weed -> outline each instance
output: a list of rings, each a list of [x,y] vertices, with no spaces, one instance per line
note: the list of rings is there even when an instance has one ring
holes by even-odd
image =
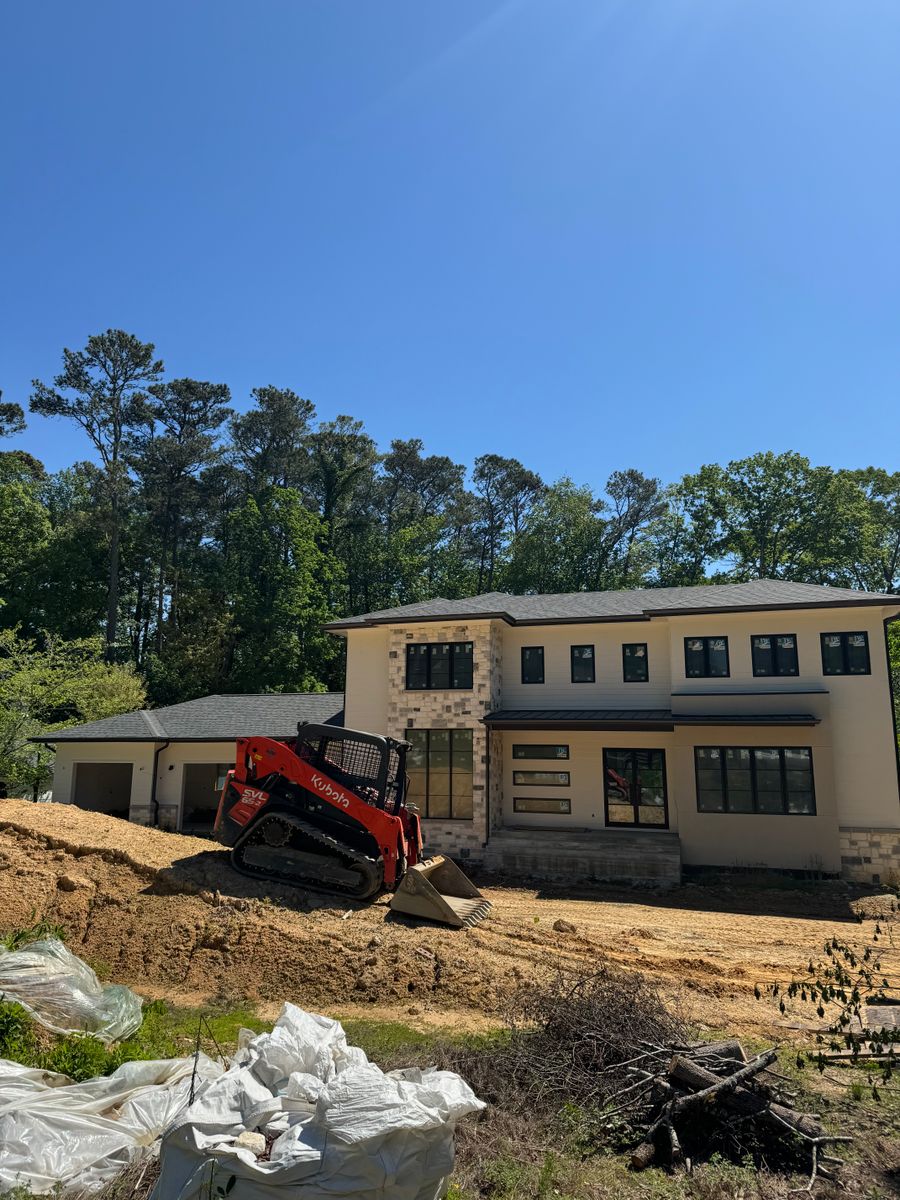
[[[64,941],[66,936],[63,927],[43,919],[36,919],[36,910],[32,909],[31,916],[31,921],[29,925],[12,929],[0,937],[0,947],[11,951],[20,949],[35,941],[53,938]]]

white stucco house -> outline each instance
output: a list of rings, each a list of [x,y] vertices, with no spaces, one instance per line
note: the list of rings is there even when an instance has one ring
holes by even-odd
[[[671,881],[687,866],[779,869],[884,881],[900,872],[900,773],[887,653],[886,624],[900,618],[900,596],[765,580],[742,584],[543,596],[494,593],[456,600],[438,599],[335,621],[328,630],[347,641],[345,694],[286,696],[218,696],[94,723],[46,738],[58,747],[54,799],[97,807],[176,828],[208,827],[234,736],[257,733],[289,738],[300,720],[328,721],[410,740],[410,797],[420,808],[431,847],[514,872]]]

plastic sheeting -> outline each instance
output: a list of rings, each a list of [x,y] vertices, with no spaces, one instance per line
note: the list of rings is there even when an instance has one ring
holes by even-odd
[[[36,1196],[62,1186],[62,1190],[95,1191],[133,1160],[148,1153],[162,1133],[189,1104],[194,1058],[130,1062],[109,1076],[74,1084],[67,1076],[29,1068],[0,1059],[0,1195],[20,1184],[27,1185]],[[200,1054],[195,1085],[197,1094],[223,1073],[222,1067]]]
[[[57,939],[34,941],[24,949],[10,951],[0,947],[0,995],[21,1004],[40,1024],[57,1033],[85,1032],[107,1042],[125,1039],[141,1025],[141,999],[127,987],[113,984],[102,985],[93,970]]]
[[[484,1107],[464,1081],[453,1072],[409,1070],[384,1074],[360,1049],[349,1046],[339,1023],[286,1004],[273,1032],[245,1040],[231,1068],[210,1086],[164,1135],[161,1150],[161,1172],[153,1200],[202,1200],[226,1193],[231,1200],[336,1200],[436,1200],[444,1194],[454,1159],[454,1128],[459,1119]],[[245,1130],[261,1131],[271,1143],[268,1160],[257,1159],[252,1150],[234,1144]]]

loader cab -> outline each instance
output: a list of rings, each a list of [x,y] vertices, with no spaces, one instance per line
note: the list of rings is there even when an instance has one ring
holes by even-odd
[[[406,758],[410,743],[335,726],[299,723],[297,738],[293,748],[298,757],[317,767],[365,801],[390,813],[396,813],[404,806],[408,782],[406,772]]]

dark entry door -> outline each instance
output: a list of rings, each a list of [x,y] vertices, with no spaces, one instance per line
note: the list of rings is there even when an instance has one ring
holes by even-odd
[[[608,826],[645,826],[659,829],[668,827],[668,817],[665,752],[657,749],[605,749],[604,754],[604,778],[606,821]]]

